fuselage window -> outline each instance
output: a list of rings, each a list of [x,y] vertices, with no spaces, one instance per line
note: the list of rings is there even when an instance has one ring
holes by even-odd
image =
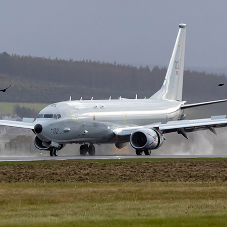
[[[38,114],[37,118],[43,118],[45,116],[42,114]]]
[[[59,120],[61,117],[61,115],[59,114],[57,114]]]

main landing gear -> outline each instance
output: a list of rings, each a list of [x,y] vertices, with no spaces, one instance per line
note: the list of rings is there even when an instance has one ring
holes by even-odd
[[[89,144],[84,144],[80,146],[80,155],[84,156],[88,153],[90,156],[94,156],[95,154],[95,146],[93,144],[87,145]]]
[[[146,155],[151,155],[151,150],[142,150],[136,149],[136,155],[142,155],[144,151],[145,156]]]
[[[58,149],[54,147],[51,147],[50,150],[50,156],[58,156]]]

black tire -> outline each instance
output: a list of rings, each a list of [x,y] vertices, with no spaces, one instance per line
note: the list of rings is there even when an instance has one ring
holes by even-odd
[[[91,143],[88,149],[88,152],[90,156],[94,156],[95,154],[95,146],[92,144]]]
[[[136,150],[136,155],[142,155],[142,152],[144,151],[140,150]]]
[[[54,156],[58,156],[58,149],[54,149]]]
[[[149,150],[144,150],[145,155],[150,155],[151,153],[151,151]]]
[[[85,145],[81,145],[80,148],[80,155],[85,156],[87,154],[88,150],[89,149],[87,144],[83,144]]]
[[[50,156],[53,156],[54,154],[54,152],[53,148],[50,148]]]

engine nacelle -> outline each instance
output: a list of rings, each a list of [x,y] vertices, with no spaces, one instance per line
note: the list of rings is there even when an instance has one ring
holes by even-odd
[[[45,142],[41,140],[36,136],[34,140],[34,144],[37,149],[42,150],[51,150],[49,149],[53,146],[51,146],[51,142]],[[57,149],[59,150],[63,149],[66,145],[64,144],[57,144],[59,145]]]
[[[123,147],[127,146],[128,142],[124,143],[115,143],[115,145],[118,149],[122,149]]]
[[[44,142],[41,140],[36,136],[35,135],[34,143],[35,147],[40,150],[49,150],[50,148],[50,146],[51,142]]]
[[[164,139],[161,133],[153,129],[140,129],[142,130],[138,130],[130,135],[130,143],[133,148],[140,150],[151,150],[156,149],[162,145]]]

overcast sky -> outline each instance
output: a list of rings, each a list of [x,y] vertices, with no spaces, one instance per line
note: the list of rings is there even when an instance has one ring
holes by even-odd
[[[137,65],[151,65],[167,66],[170,58],[177,34],[179,23],[187,23],[185,67],[218,68],[227,67],[227,1],[225,0],[152,0],[0,0],[0,52],[6,52],[10,54],[27,55],[44,57],[80,60],[87,59],[94,61],[103,61],[113,63],[115,60],[117,63]]]

